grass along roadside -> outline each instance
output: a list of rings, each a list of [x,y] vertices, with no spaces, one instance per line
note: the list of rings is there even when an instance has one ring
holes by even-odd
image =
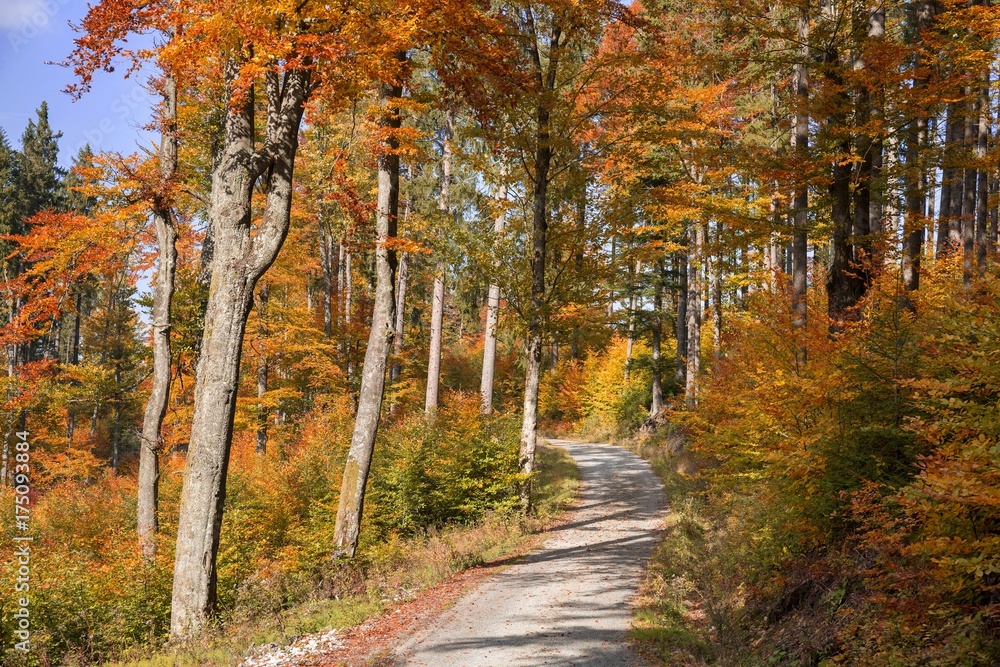
[[[337,590],[349,590],[350,594],[331,594],[332,588],[318,588],[309,599],[264,618],[256,616],[251,611],[232,613],[222,627],[206,638],[153,655],[136,655],[122,662],[110,663],[115,667],[192,667],[196,665],[228,666],[237,664],[249,655],[254,647],[269,644],[283,646],[304,635],[355,626],[471,567],[521,554],[534,547],[541,532],[574,504],[578,494],[580,475],[573,461],[563,449],[551,446],[539,446],[538,473],[534,487],[536,495],[536,514],[528,519],[493,515],[472,526],[450,526],[421,536],[380,545],[361,555],[361,564],[340,565]]]
[[[719,624],[725,625],[734,600],[727,600],[719,581],[720,571],[717,552],[712,546],[720,537],[713,523],[705,516],[696,483],[690,476],[699,466],[691,455],[681,448],[683,436],[669,424],[664,424],[650,437],[627,441],[623,444],[649,462],[662,482],[668,501],[668,512],[663,525],[663,540],[654,552],[635,603],[635,614],[631,636],[642,654],[656,664],[678,667],[693,667],[714,663],[724,649],[726,631],[719,632]],[[726,613],[721,613],[720,605],[727,607]]]

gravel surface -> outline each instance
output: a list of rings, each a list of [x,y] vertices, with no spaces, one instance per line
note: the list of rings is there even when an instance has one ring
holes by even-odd
[[[551,529],[552,536],[539,551],[504,569],[458,601],[396,650],[398,667],[512,667],[540,665],[594,667],[637,667],[643,664],[625,642],[631,619],[631,602],[644,567],[657,541],[657,527],[664,514],[666,500],[657,477],[644,461],[624,449],[609,445],[552,441],[554,445],[564,447],[575,460],[583,477],[579,506],[564,524]]]

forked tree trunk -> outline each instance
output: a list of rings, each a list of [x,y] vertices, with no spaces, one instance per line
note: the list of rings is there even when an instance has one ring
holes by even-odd
[[[241,63],[231,57],[224,67],[229,104],[225,116],[223,145],[213,172],[210,214],[214,243],[212,274],[196,381],[192,426],[179,512],[171,610],[171,635],[178,640],[201,632],[215,607],[216,563],[222,521],[243,339],[257,281],[275,260],[288,232],[292,192],[292,179],[298,132],[309,87],[308,71],[289,70],[282,86],[276,73],[266,76],[267,101],[266,144],[258,151],[253,150],[253,89],[236,97],[236,82]],[[256,233],[251,237],[251,200],[255,183],[264,178],[266,195]]]
[[[378,197],[376,215],[377,244],[375,249],[376,285],[372,323],[362,373],[356,420],[342,480],[334,538],[335,555],[353,558],[357,549],[366,488],[380,416],[388,359],[394,332],[396,255],[390,243],[397,233],[399,174],[398,140],[394,131],[401,127],[398,102],[402,95],[402,86],[385,84],[382,90],[382,97],[385,107],[380,123],[386,135],[383,152],[378,157]],[[401,62],[406,55],[397,54]]]
[[[153,285],[151,326],[153,355],[153,373],[151,390],[145,409],[140,440],[137,511],[137,531],[142,557],[148,563],[155,558],[158,527],[158,510],[159,452],[161,445],[161,427],[168,407],[171,376],[171,311],[177,257],[176,236],[169,201],[163,199],[155,202],[153,209],[153,221],[157,238],[158,256],[157,274]],[[163,84],[163,126],[158,154],[160,176],[166,184],[172,181],[177,170],[177,140],[176,129],[177,95],[173,76],[166,74]],[[79,358],[80,300],[78,295],[71,355],[72,364],[76,364]],[[72,442],[74,424],[71,416],[69,437]]]

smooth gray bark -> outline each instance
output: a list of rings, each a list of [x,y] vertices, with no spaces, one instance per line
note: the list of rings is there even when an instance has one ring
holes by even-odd
[[[675,383],[679,389],[686,387],[688,333],[687,322],[687,303],[688,299],[687,292],[688,250],[677,253],[675,272],[677,279],[677,288],[675,300],[676,306],[676,354]],[[689,243],[689,232],[685,229],[683,242]]]
[[[425,412],[431,414],[438,408],[439,394],[445,288],[445,275],[446,265],[442,258],[436,263],[435,276],[433,284],[428,371],[425,399]],[[439,209],[446,220],[450,217],[451,210],[450,195],[450,187],[452,176],[452,158],[453,114],[449,109],[446,113],[443,131],[443,139],[441,169],[441,184],[439,202]]]
[[[630,271],[628,311],[627,316],[627,330],[626,355],[624,373],[624,378],[627,382],[630,376],[630,368],[636,332],[637,295],[638,287],[637,283],[640,279],[642,267],[641,261],[637,260],[634,265],[634,269]]]
[[[397,283],[395,313],[395,322],[393,346],[393,352],[394,360],[390,369],[390,382],[396,382],[401,375],[401,365],[400,358],[403,349],[405,322],[405,300],[408,280],[409,254],[405,251],[400,255]]]
[[[652,377],[652,394],[650,412],[650,417],[656,417],[663,407],[662,375],[661,360],[662,316],[663,301],[662,297],[663,285],[663,264],[661,260],[657,266],[656,282],[654,287],[653,306],[653,317],[651,337]]]
[[[704,224],[696,223],[690,233],[689,257],[687,263],[687,305],[686,309],[687,331],[685,402],[692,406],[696,404],[700,374],[702,304],[702,264],[704,260]]]
[[[158,506],[159,452],[162,445],[161,429],[169,401],[171,374],[171,307],[174,290],[177,255],[176,246],[176,233],[169,202],[166,197],[160,196],[154,203],[152,216],[157,239],[158,257],[157,273],[153,284],[151,324],[153,359],[153,373],[151,391],[146,403],[140,439],[137,510],[137,533],[143,559],[149,563],[156,555],[156,535],[158,531]],[[158,153],[160,175],[164,183],[170,183],[176,174],[178,144],[176,131],[177,93],[173,77],[168,74],[164,77],[163,90],[162,131]],[[78,295],[78,311],[75,315],[74,338],[71,357],[75,365],[78,361],[80,319]],[[72,421],[69,436],[72,442]]]
[[[482,404],[482,413],[491,414],[493,410],[494,391],[497,343],[496,328],[498,323],[501,292],[500,286],[492,283],[489,288],[487,303],[486,323],[484,335],[484,341],[483,364],[480,389]],[[502,213],[496,217],[493,228],[494,236],[499,239],[504,230],[505,224],[505,215]]]
[[[388,133],[378,160],[378,197],[376,215],[376,287],[372,323],[361,376],[361,386],[354,429],[342,480],[334,538],[335,555],[353,558],[357,549],[366,488],[381,412],[388,359],[395,330],[394,323],[396,255],[390,244],[397,234],[399,175],[398,141],[393,130],[400,128],[398,101],[402,94],[402,86],[385,84],[382,90],[384,109],[380,124]]]
[[[267,113],[265,141],[260,149],[254,150],[253,90],[236,97],[236,82],[241,63],[231,56],[224,66],[228,105],[225,115],[223,144],[213,171],[210,215],[214,244],[212,272],[195,389],[193,419],[179,512],[171,610],[171,636],[176,639],[188,638],[202,631],[215,607],[216,563],[220,537],[243,340],[257,282],[274,261],[288,233],[292,191],[293,166],[298,144],[298,132],[310,84],[307,70],[288,70],[281,81],[274,72],[266,77]],[[251,234],[251,196],[258,179],[264,180],[266,195],[256,233]]]

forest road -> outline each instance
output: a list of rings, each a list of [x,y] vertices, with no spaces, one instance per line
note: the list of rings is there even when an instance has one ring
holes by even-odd
[[[627,450],[612,445],[551,441],[565,449],[577,463],[583,479],[578,506],[564,523],[551,529],[551,536],[540,550],[505,569],[464,596],[396,650],[396,667],[520,667],[524,666],[631,667],[645,664],[625,643],[631,622],[631,601],[639,585],[642,572],[658,539],[658,529],[667,504],[660,482],[648,464]]]

